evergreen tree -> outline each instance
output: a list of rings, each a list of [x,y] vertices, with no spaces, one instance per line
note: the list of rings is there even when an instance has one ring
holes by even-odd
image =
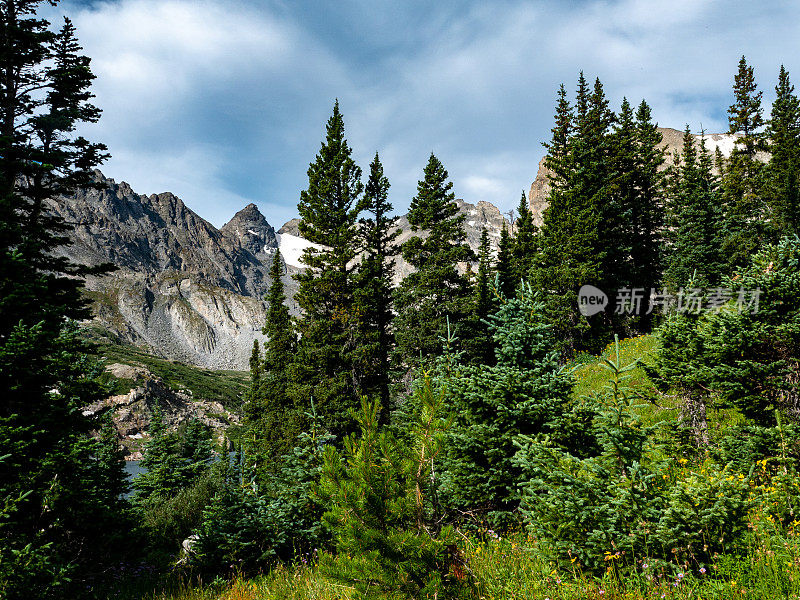
[[[781,65],[776,92],[776,97],[767,126],[767,134],[769,141],[770,160],[766,168],[766,180],[765,198],[769,208],[769,215],[773,231],[772,235],[773,241],[782,236],[800,233],[800,102],[794,92],[794,86],[790,83],[788,71]]]
[[[342,453],[326,448],[319,493],[327,509],[322,520],[332,533],[337,553],[336,557],[322,556],[321,569],[328,576],[354,586],[364,596],[371,592],[400,593],[408,597],[451,597],[466,576],[452,527],[442,527],[435,494],[436,480],[446,424],[441,415],[442,396],[432,391],[429,380],[418,389],[415,402],[420,408],[415,416],[408,441],[397,439],[388,428],[379,428],[379,404],[364,399],[359,417],[360,435],[347,437]]]
[[[446,330],[446,316],[459,327],[467,315],[468,307],[466,301],[470,293],[469,281],[458,269],[458,264],[472,261],[475,255],[466,243],[466,235],[463,228],[464,216],[459,213],[447,172],[441,162],[432,153],[425,169],[423,180],[419,181],[417,195],[413,198],[407,217],[413,232],[427,232],[427,237],[413,236],[402,245],[402,256],[415,270],[402,281],[397,290],[395,301],[398,314],[395,327],[399,355],[404,364],[410,366],[418,364],[421,357],[435,357],[440,349],[440,340]]]
[[[723,197],[725,234],[723,248],[731,268],[746,264],[749,258],[766,239],[766,218],[761,190],[763,164],[757,158],[757,153],[765,149],[762,129],[764,125],[761,102],[762,92],[758,91],[753,69],[742,55],[734,84],[734,103],[729,108],[729,134],[741,134],[726,164],[723,180]]]
[[[684,135],[681,162],[673,171],[668,202],[668,237],[670,244],[666,252],[664,281],[674,292],[691,284],[695,287],[705,287],[719,284],[722,268],[720,251],[721,241],[719,202],[717,188],[711,169],[711,160],[702,137],[699,158],[694,139],[687,125]]]
[[[383,406],[389,406],[390,364],[390,353],[393,348],[392,319],[392,280],[395,262],[393,258],[399,250],[395,242],[400,232],[395,226],[397,218],[390,216],[393,208],[388,199],[389,182],[385,175],[377,152],[371,164],[362,207],[370,216],[360,220],[364,255],[357,277],[356,298],[360,320],[360,356],[362,379],[359,392],[376,395]]]
[[[600,81],[596,82],[594,91],[590,94],[585,78],[581,72],[574,113],[561,86],[551,141],[546,145],[548,152],[545,163],[552,173],[550,194],[541,232],[541,250],[531,277],[535,287],[545,292],[548,317],[559,329],[557,336],[567,355],[577,348],[590,347],[594,343],[588,333],[588,321],[578,313],[577,291],[582,285],[591,284],[602,288],[605,282],[603,266],[607,253],[600,234],[600,224],[607,206],[609,153],[608,130],[613,119],[608,107]],[[599,326],[602,315],[594,318],[595,332],[601,332]]]
[[[153,412],[148,432],[149,439],[145,446],[141,463],[143,472],[134,481],[135,494],[134,499],[141,504],[145,504],[154,499],[157,503],[162,497],[174,495],[185,484],[181,472],[181,459],[179,451],[179,441],[177,436],[170,434],[164,421],[162,411],[156,407]]]
[[[447,404],[453,423],[448,432],[441,497],[451,509],[489,523],[494,528],[511,526],[517,505],[517,486],[520,482],[521,470],[512,462],[517,449],[514,440],[520,435],[534,435],[550,432],[554,416],[563,413],[571,396],[572,380],[569,374],[558,367],[552,327],[546,323],[543,313],[543,304],[535,298],[530,287],[521,285],[513,298],[506,299],[490,320],[496,364],[455,367],[451,366],[440,384],[446,392]]]
[[[492,311],[496,293],[494,282],[492,259],[488,229],[482,228],[478,257],[478,269],[474,279],[473,296],[470,304],[473,311],[462,329],[463,345],[467,361],[476,364],[492,364],[494,355],[491,338],[486,321]]]
[[[513,268],[515,277],[514,282],[515,287],[521,281],[529,279],[537,249],[537,229],[533,222],[533,216],[523,190],[517,211],[518,217],[515,223],[515,233],[513,241],[512,258]]]
[[[664,136],[659,132],[657,123],[653,123],[651,109],[643,99],[636,112],[637,161],[634,172],[636,176],[637,193],[631,216],[631,262],[632,272],[630,278],[631,285],[645,288],[646,296],[642,305],[642,327],[644,331],[650,331],[650,318],[646,312],[649,308],[650,291],[660,283],[663,270],[663,229],[665,221],[665,177],[662,170],[665,159],[664,152],[659,146]]]
[[[299,432],[301,422],[290,396],[291,374],[290,370],[297,343],[296,336],[287,305],[282,278],[285,267],[280,250],[276,250],[270,269],[271,284],[267,296],[268,309],[262,333],[267,336],[262,357],[258,349],[258,341],[254,342],[254,350],[251,359],[251,386],[245,408],[245,424],[248,429],[249,447],[255,460],[266,468],[274,468],[276,459],[289,451]]]
[[[0,4],[0,391],[0,455],[12,455],[0,465],[0,498],[20,498],[0,532],[0,587],[7,598],[80,597],[93,579],[121,554],[120,528],[127,526],[124,507],[119,497],[121,465],[105,448],[89,439],[89,431],[97,426],[78,409],[101,398],[105,391],[95,379],[100,373],[70,321],[90,316],[80,293],[83,275],[106,270],[82,268],[57,254],[68,225],[45,209],[45,200],[90,184],[93,170],[105,158],[104,147],[74,134],[77,127],[99,119],[100,111],[92,105],[90,58],[81,55],[72,24],[67,20],[58,31],[50,31],[48,22],[35,15],[43,1],[9,0]]]
[[[292,369],[293,379],[298,382],[291,391],[299,408],[307,406],[312,396],[330,431],[337,435],[353,426],[348,410],[357,406],[360,375],[356,371],[358,347],[358,316],[355,311],[354,286],[355,276],[354,269],[358,246],[357,218],[360,211],[363,188],[360,169],[351,157],[351,150],[345,138],[344,124],[337,100],[326,128],[327,138],[308,170],[308,188],[302,192],[298,208],[301,218],[298,229],[305,239],[322,247],[305,248],[302,259],[307,271],[294,276],[299,284],[295,299],[302,311],[298,324],[300,343]]]
[[[512,253],[514,241],[509,232],[504,219],[501,230],[496,261],[496,280],[497,291],[505,298],[509,298],[513,296],[517,282],[515,282],[515,272]]]

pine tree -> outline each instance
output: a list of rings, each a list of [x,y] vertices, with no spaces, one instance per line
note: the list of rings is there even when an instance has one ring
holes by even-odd
[[[772,236],[773,243],[781,236],[800,234],[800,102],[794,92],[794,86],[790,83],[788,71],[781,65],[778,82],[775,89],[776,94],[766,132],[769,142],[770,159],[766,169],[766,181],[765,198],[769,207],[769,216],[773,231]]]
[[[294,299],[302,311],[298,324],[300,342],[293,368],[293,379],[297,381],[292,393],[299,408],[307,406],[312,396],[330,431],[338,435],[354,426],[348,412],[357,405],[358,397],[356,365],[358,316],[355,311],[354,288],[354,269],[358,246],[357,218],[360,211],[363,188],[360,169],[351,157],[351,150],[345,138],[344,125],[337,100],[326,128],[327,138],[308,170],[308,188],[302,192],[298,208],[301,217],[299,228],[301,235],[310,242],[321,245],[321,249],[313,247],[305,248],[302,259],[307,271],[295,276],[299,286]]]
[[[0,455],[11,454],[0,466],[0,498],[24,497],[0,533],[0,587],[8,598],[78,597],[92,578],[120,556],[119,528],[127,526],[118,494],[120,463],[87,436],[94,425],[78,408],[101,398],[105,390],[93,379],[100,374],[86,354],[90,351],[69,320],[89,317],[85,300],[81,297],[82,275],[106,270],[82,268],[57,254],[69,226],[45,209],[45,201],[91,183],[93,169],[105,159],[105,148],[75,134],[76,128],[98,120],[100,112],[92,103],[90,58],[81,55],[72,24],[67,20],[58,31],[50,31],[48,22],[35,16],[38,8],[46,3],[32,0],[9,0],[0,5],[0,391]]]
[[[691,284],[695,287],[713,286],[719,284],[722,272],[720,215],[717,187],[711,169],[711,160],[701,135],[700,157],[687,124],[683,140],[683,150],[680,164],[673,172],[668,202],[669,246],[666,252],[664,281],[674,292]]]
[[[400,232],[395,226],[397,218],[389,216],[393,209],[388,199],[389,182],[385,175],[377,152],[371,164],[362,207],[371,217],[361,219],[361,235],[364,254],[357,277],[356,298],[360,320],[361,384],[360,393],[376,396],[383,406],[389,406],[390,354],[393,348],[392,322],[393,318],[392,283],[395,262],[393,258],[399,251],[395,242]]]
[[[459,213],[447,172],[441,162],[432,153],[408,213],[408,220],[414,232],[426,232],[428,237],[413,236],[402,245],[402,256],[415,270],[402,281],[396,293],[395,302],[398,313],[395,328],[400,359],[407,366],[417,365],[422,357],[433,357],[439,353],[441,338],[445,332],[447,316],[453,324],[460,324],[467,315],[467,299],[470,293],[469,281],[458,271],[458,265],[474,260],[474,254],[466,243],[466,235],[463,228],[464,216]]]
[[[512,257],[513,269],[515,277],[515,287],[523,280],[528,281],[537,250],[537,229],[533,222],[533,217],[524,191],[523,190],[517,211],[518,217],[515,223],[515,234],[513,240]]]
[[[450,573],[456,571],[466,578],[452,527],[442,527],[435,494],[437,473],[443,446],[443,435],[447,425],[441,415],[442,396],[432,391],[430,381],[426,380],[418,390],[414,404],[419,406],[407,441],[399,439],[387,428],[379,428],[379,404],[363,399],[359,417],[360,435],[347,437],[342,452],[326,449],[319,491],[326,510],[322,520],[332,533],[337,552],[337,557],[322,556],[320,568],[327,576],[354,586],[361,593],[400,593],[407,597],[453,597],[461,582]]]
[[[764,125],[761,102],[762,92],[758,91],[753,69],[742,55],[734,84],[734,103],[729,108],[729,133],[741,134],[726,164],[723,180],[723,195],[725,234],[723,248],[731,268],[746,264],[748,259],[766,239],[766,216],[764,212],[765,205],[761,196],[761,181],[763,165],[757,158],[757,153],[765,149],[762,129]]]
[[[505,298],[513,297],[515,288],[519,284],[515,280],[515,271],[513,261],[513,245],[514,241],[509,232],[504,220],[498,244],[498,250],[496,262],[496,279],[497,291]]]
[[[268,309],[262,333],[267,337],[262,358],[258,352],[258,341],[254,342],[254,354],[251,360],[251,386],[245,410],[245,425],[249,430],[247,439],[252,441],[248,446],[252,458],[267,469],[275,468],[275,460],[290,449],[300,431],[301,421],[292,402],[290,393],[291,377],[290,367],[296,350],[297,341],[286,300],[282,278],[285,266],[279,249],[275,251],[270,270],[271,283],[267,296]]]

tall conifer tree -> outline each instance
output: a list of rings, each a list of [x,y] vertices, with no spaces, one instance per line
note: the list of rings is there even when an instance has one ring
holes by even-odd
[[[69,322],[90,316],[81,294],[82,275],[105,270],[84,268],[58,255],[69,226],[45,208],[45,202],[92,183],[92,170],[105,159],[105,147],[74,134],[77,127],[99,120],[100,110],[92,104],[90,59],[83,54],[69,19],[55,32],[36,13],[40,6],[52,4],[34,0],[8,0],[0,4],[0,391],[0,482],[0,499],[19,499],[12,514],[5,514],[0,532],[0,594],[5,598],[76,597],[120,555],[126,512],[118,491],[124,488],[122,465],[114,449],[91,440],[88,433],[99,424],[84,416],[79,408],[102,398],[105,390],[93,378],[95,369],[75,326]]]
[[[729,108],[729,134],[741,134],[726,164],[723,180],[725,215],[725,228],[724,251],[731,268],[745,264],[766,238],[766,222],[765,205],[762,198],[761,181],[763,165],[757,158],[757,153],[765,149],[763,132],[764,120],[761,102],[762,92],[757,90],[753,67],[748,65],[743,55],[734,82],[734,102]]]
[[[498,290],[504,298],[513,298],[515,286],[518,285],[513,260],[513,240],[504,221],[501,230],[498,246],[498,251],[496,265],[496,279],[498,286]]]
[[[275,467],[274,459],[286,453],[293,446],[300,429],[298,410],[294,405],[290,388],[293,384],[291,367],[296,349],[297,340],[286,300],[282,278],[286,266],[278,249],[273,256],[270,272],[271,283],[267,296],[268,309],[262,333],[267,336],[262,357],[255,343],[251,364],[251,390],[245,412],[245,423],[250,429],[248,439],[252,441],[252,452],[259,464],[270,468]]]
[[[427,237],[413,236],[402,245],[402,256],[415,270],[402,281],[397,291],[396,304],[398,314],[396,327],[398,348],[401,358],[408,366],[412,366],[439,353],[447,325],[447,316],[453,324],[460,324],[467,315],[470,288],[468,279],[459,272],[458,264],[474,261],[474,254],[467,244],[463,225],[465,217],[458,210],[447,171],[437,157],[431,154],[422,180],[418,182],[417,194],[412,200],[408,218],[414,232],[426,232]]]
[[[520,281],[529,279],[537,248],[537,229],[533,222],[532,213],[523,190],[518,208],[518,217],[515,223],[515,234],[513,239],[512,260],[516,286]]]
[[[388,199],[389,182],[385,175],[377,152],[370,166],[369,178],[366,184],[363,207],[370,217],[361,219],[361,233],[364,255],[357,278],[356,294],[360,324],[361,393],[376,395],[385,409],[381,415],[389,414],[390,354],[394,344],[391,325],[393,317],[392,282],[395,262],[393,258],[398,252],[396,240],[400,232],[395,226],[397,218],[390,216],[393,208]]]
[[[680,163],[673,171],[668,202],[668,238],[670,242],[666,258],[665,283],[674,290],[689,286],[692,281],[695,288],[719,284],[722,270],[720,250],[721,238],[719,203],[717,186],[712,171],[712,162],[702,137],[699,156],[687,124],[683,139],[683,149]]]
[[[551,141],[547,144],[548,154],[545,164],[552,172],[549,202],[541,231],[541,248],[532,277],[535,286],[545,292],[546,311],[559,330],[556,339],[562,340],[565,352],[592,344],[591,339],[580,339],[587,331],[587,321],[578,314],[577,291],[582,285],[590,284],[602,287],[605,283],[604,262],[607,254],[599,231],[606,205],[610,145],[607,133],[613,119],[599,81],[595,85],[594,91],[590,92],[585,78],[581,72],[574,112],[570,107],[562,85],[559,94]],[[599,324],[600,316],[593,320]]]
[[[771,237],[773,241],[782,236],[800,233],[800,102],[794,92],[794,87],[790,82],[789,75],[785,68],[781,66],[776,92],[776,98],[772,106],[771,115],[767,125],[767,133],[769,141],[770,160],[766,169],[767,186],[765,192],[765,198],[770,210],[769,216],[773,229]]]
[[[494,287],[494,272],[490,242],[487,229],[483,227],[481,235],[479,248],[477,272],[474,277],[473,294],[470,304],[472,312],[462,330],[462,344],[466,355],[463,360],[476,364],[492,364],[494,355],[493,350],[493,345],[486,320],[493,311],[494,302],[496,294]]]
[[[299,284],[295,299],[302,311],[298,324],[300,339],[299,351],[294,366],[294,378],[299,382],[293,389],[297,401],[307,407],[312,398],[331,432],[338,435],[354,426],[348,411],[358,405],[358,384],[355,372],[358,347],[358,316],[355,312],[354,285],[354,269],[358,246],[357,219],[360,211],[363,188],[360,169],[351,157],[351,150],[345,138],[344,122],[337,101],[326,127],[326,139],[308,170],[308,188],[302,192],[298,208],[301,218],[298,229],[305,239],[321,246],[305,248],[301,260],[308,269],[295,277]]]

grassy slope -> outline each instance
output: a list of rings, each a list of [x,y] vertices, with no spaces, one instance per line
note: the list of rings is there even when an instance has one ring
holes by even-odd
[[[104,364],[118,363],[136,366],[143,366],[155,375],[162,378],[170,387],[176,390],[184,389],[191,391],[194,398],[221,402],[227,410],[237,411],[241,406],[242,398],[249,383],[249,373],[238,371],[222,371],[205,369],[153,356],[140,348],[115,342],[101,332],[95,331],[90,332],[90,337],[98,346],[98,352]],[[129,380],[116,380],[114,393],[123,393],[131,388],[133,382]]]

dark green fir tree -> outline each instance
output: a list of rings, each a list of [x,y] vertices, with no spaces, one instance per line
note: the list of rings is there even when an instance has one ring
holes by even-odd
[[[712,163],[702,137],[699,155],[694,139],[687,126],[684,134],[681,161],[673,170],[672,179],[669,186],[667,220],[669,226],[667,234],[669,245],[666,251],[664,281],[668,287],[674,291],[692,286],[699,287],[718,285],[722,274],[721,235],[718,189],[712,171]]]
[[[763,131],[764,124],[762,102],[762,92],[757,90],[753,67],[748,65],[743,55],[734,82],[734,103],[728,108],[729,122],[729,133],[740,135],[726,165],[722,180],[724,215],[724,232],[723,249],[730,269],[746,265],[749,259],[767,239],[767,226],[766,205],[762,197],[762,178],[763,164],[757,157],[757,153],[766,149]]]
[[[392,280],[395,262],[393,258],[399,250],[396,240],[400,232],[395,226],[397,218],[390,216],[393,208],[388,199],[389,182],[385,175],[377,152],[370,166],[369,178],[366,185],[362,208],[369,216],[360,220],[360,232],[364,255],[356,279],[356,299],[360,325],[360,366],[357,370],[360,374],[360,393],[378,397],[382,406],[389,407],[390,358],[394,345],[394,338],[392,330],[393,313]]]
[[[537,229],[533,222],[533,215],[523,190],[517,211],[518,215],[514,225],[514,233],[512,253],[512,260],[515,279],[515,287],[523,280],[528,281],[537,250]]]
[[[100,112],[92,103],[90,59],[82,54],[73,25],[68,20],[56,31],[36,11],[52,11],[52,3],[32,0],[9,0],[0,7],[0,259],[0,456],[10,455],[0,464],[0,499],[15,499],[13,514],[5,516],[0,533],[0,593],[6,598],[79,598],[121,554],[125,544],[122,537],[130,523],[125,520],[126,509],[119,495],[122,463],[105,446],[90,439],[89,432],[100,427],[79,409],[102,398],[107,391],[96,381],[102,370],[87,355],[88,350],[73,322],[90,316],[81,292],[83,274],[103,271],[75,265],[58,252],[69,226],[45,207],[46,200],[92,184],[92,170],[105,159],[105,147],[77,135],[75,130],[98,120]]]
[[[292,394],[298,407],[304,412],[308,411],[312,397],[328,429],[337,436],[355,426],[348,412],[357,406],[359,389],[357,368],[359,316],[356,311],[355,294],[355,258],[359,250],[357,224],[363,192],[360,169],[351,157],[352,151],[345,138],[344,122],[337,101],[326,127],[326,139],[308,170],[308,188],[302,192],[298,208],[301,218],[298,230],[305,239],[317,245],[305,249],[301,260],[307,270],[295,276],[299,286],[294,298],[302,312],[297,324],[300,342],[292,370],[293,385]]]
[[[769,142],[770,159],[766,169],[765,199],[769,207],[769,217],[772,227],[771,237],[773,241],[782,236],[800,234],[800,104],[785,68],[781,66],[778,83],[775,89],[776,94],[766,132]]]
[[[447,172],[441,162],[431,153],[422,181],[418,182],[417,195],[412,199],[408,220],[414,232],[425,232],[427,237],[413,236],[402,245],[402,256],[415,270],[404,279],[397,290],[395,301],[398,314],[395,327],[400,361],[407,367],[418,365],[422,357],[433,357],[439,354],[446,329],[446,317],[458,328],[469,314],[468,299],[470,295],[469,281],[459,270],[459,264],[474,261],[474,254],[466,243],[466,235],[463,227],[464,215],[459,213]]]
[[[270,270],[271,283],[267,296],[268,309],[262,333],[266,336],[262,356],[258,349],[258,342],[254,342],[254,350],[251,359],[251,386],[245,408],[245,425],[248,429],[247,439],[250,456],[267,469],[274,467],[276,458],[286,453],[292,446],[299,432],[302,422],[291,399],[290,387],[292,383],[290,367],[294,358],[297,342],[296,336],[286,300],[282,278],[286,268],[280,250],[275,251]]]
[[[504,220],[498,244],[498,249],[496,263],[496,275],[495,282],[497,289],[496,291],[505,298],[509,298],[513,297],[515,287],[517,286],[515,267],[513,259],[513,250],[514,240],[510,234]]]

